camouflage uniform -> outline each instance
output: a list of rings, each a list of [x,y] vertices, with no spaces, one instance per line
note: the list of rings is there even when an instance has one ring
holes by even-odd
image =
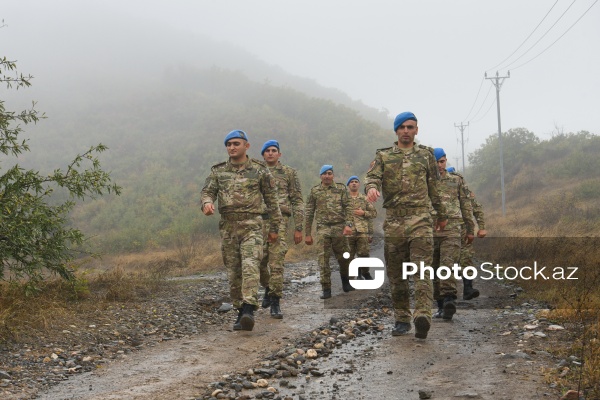
[[[474,224],[471,217],[472,211],[471,202],[466,191],[466,186],[462,178],[459,174],[447,172],[438,183],[438,192],[448,214],[448,222],[444,231],[438,232],[434,232],[434,253],[432,267],[436,268],[442,265],[451,268],[456,263],[460,263],[461,239],[461,231],[464,223],[466,234],[473,234],[474,228]],[[449,296],[457,298],[457,283],[453,275],[448,278],[440,281],[437,277],[434,281],[434,300],[441,300]]]
[[[313,218],[316,222],[316,233],[319,256],[318,261],[320,269],[320,280],[323,290],[331,288],[331,270],[329,262],[332,249],[340,267],[340,275],[344,278],[348,278],[349,266],[349,261],[343,257],[344,252],[349,252],[347,239],[343,234],[344,226],[353,226],[349,196],[345,184],[335,182],[329,186],[321,184],[314,186],[311,190],[306,202],[305,219],[305,236],[311,236]]]
[[[477,200],[474,192],[470,190],[466,185],[465,190],[471,202],[473,215],[477,223],[479,230],[485,230],[484,212],[481,204]],[[474,252],[472,243],[467,244],[466,231],[467,230],[463,229],[462,245],[461,249],[460,260],[460,265],[463,267],[469,266],[473,266],[473,260]]]
[[[230,287],[230,294],[234,307],[241,308],[243,302],[258,307],[259,264],[262,258],[263,242],[261,215],[268,211],[270,218],[270,232],[278,233],[281,217],[278,202],[276,184],[265,163],[249,158],[239,169],[228,161],[213,166],[201,194],[202,207],[207,203],[214,203],[218,198],[218,210],[221,215],[219,226],[222,243],[221,249],[224,263],[227,269]]]
[[[408,280],[402,280],[402,263],[411,261],[418,265],[422,260],[426,265],[431,266],[433,251],[433,222],[431,212],[432,205],[437,212],[440,219],[446,219],[445,208],[440,199],[436,183],[439,176],[432,148],[415,144],[411,149],[400,149],[396,144],[392,147],[378,150],[374,161],[367,174],[365,185],[365,193],[374,188],[381,192],[384,200],[383,206],[386,210],[386,218],[384,224],[384,253],[386,264],[386,271],[389,280],[396,322],[411,323]],[[422,315],[431,323],[431,307],[433,291],[432,282],[427,275],[421,280],[418,272],[413,277],[415,281],[415,308],[414,319]]]
[[[348,241],[350,250],[350,261],[356,257],[369,257],[370,253],[369,239],[373,234],[373,219],[377,217],[377,212],[373,204],[368,201],[365,195],[359,193],[356,197],[350,196],[350,208],[352,213],[353,223],[353,235],[348,237]],[[363,216],[354,215],[354,210],[359,209],[360,208],[366,212]]]
[[[268,167],[276,182],[278,195],[279,205],[282,215],[281,222],[279,226],[279,237],[277,242],[273,243],[269,243],[264,239],[263,252],[263,257],[260,266],[260,282],[263,287],[269,287],[269,293],[280,298],[283,296],[283,282],[284,262],[286,254],[288,250],[288,233],[289,219],[293,212],[295,230],[299,231],[303,231],[304,213],[304,201],[302,197],[300,183],[295,169],[278,162],[274,167]],[[266,240],[269,229],[269,222],[270,216],[267,214],[263,216],[263,235]]]

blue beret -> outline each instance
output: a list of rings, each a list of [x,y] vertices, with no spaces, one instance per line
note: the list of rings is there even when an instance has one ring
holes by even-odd
[[[359,180],[358,176],[352,176],[347,180],[347,184],[346,185],[348,186],[352,180],[356,180],[360,182],[360,178]]]
[[[261,151],[261,155],[263,155],[266,149],[269,147],[275,146],[278,150],[280,150],[280,146],[277,140],[268,140],[268,141],[264,143],[262,148]]]
[[[450,173],[452,173],[456,171],[455,168],[456,167],[450,167],[446,168],[446,171]]]
[[[442,157],[446,156],[446,155],[445,151],[441,148],[435,148],[434,151],[434,155],[436,159],[436,161],[440,159]]]
[[[333,172],[333,166],[331,165],[323,165],[320,170],[320,175],[321,175],[327,171],[330,170]]]
[[[397,115],[394,121],[394,132],[396,132],[399,126],[403,123],[408,120],[412,120],[417,121],[417,119],[415,115],[411,112],[404,112]]]
[[[249,142],[247,134],[244,131],[240,130],[233,130],[225,137],[224,144],[226,145],[229,140],[236,138],[240,138]]]

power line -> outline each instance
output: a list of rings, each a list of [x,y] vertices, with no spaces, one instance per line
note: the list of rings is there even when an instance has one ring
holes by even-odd
[[[519,65],[515,67],[511,69],[513,70],[517,69],[525,65],[534,60],[545,52],[550,48],[567,33],[581,20],[598,1],[599,0],[596,0],[566,31],[547,47],[541,52],[529,60],[524,63]]]
[[[482,103],[477,112],[473,116],[471,120],[477,117],[481,111],[482,108],[486,101],[488,97],[491,92],[492,87],[490,86],[486,95]],[[485,81],[485,78],[484,79]]]
[[[472,106],[467,115],[462,121],[467,120],[476,104],[485,79],[483,78],[482,80],[475,99]]]
[[[496,105],[496,100],[494,99],[483,116],[477,120],[476,121],[472,121],[470,122],[476,123],[480,121],[484,118],[485,118],[490,111],[494,105],[495,103]]]
[[[487,72],[494,69],[495,69],[506,61],[516,53],[529,39],[536,31],[544,21],[558,2],[560,0],[556,0],[555,2],[550,9],[534,29],[520,45],[507,57],[499,63],[493,67],[485,71]]]
[[[501,69],[506,69],[515,63],[523,57],[541,41],[554,27],[563,17],[573,5],[576,1],[577,0],[573,0],[573,1],[554,23],[537,41],[522,54],[516,59]]]

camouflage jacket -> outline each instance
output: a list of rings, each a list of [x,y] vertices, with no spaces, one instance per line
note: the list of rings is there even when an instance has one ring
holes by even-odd
[[[317,225],[325,225],[340,224],[344,223],[349,226],[352,226],[353,222],[348,192],[344,184],[335,182],[329,186],[321,184],[314,186],[311,190],[306,202],[305,217],[305,234],[308,236],[312,235],[312,230],[313,218]]]
[[[276,182],[278,194],[279,205],[282,215],[290,216],[293,213],[295,229],[299,231],[303,231],[304,215],[304,201],[302,196],[300,183],[297,175],[297,171],[293,168],[278,162],[274,167],[268,167]]]
[[[218,199],[218,210],[220,214],[244,213],[255,214],[262,214],[269,213],[271,217],[270,222],[270,232],[278,232],[281,215],[278,204],[278,198],[275,180],[264,163],[255,159],[248,158],[245,164],[239,169],[232,165],[230,161],[225,162],[212,166],[210,174],[206,181],[201,193],[201,202],[203,207],[206,203],[213,203]]]
[[[436,183],[439,178],[439,175],[432,148],[415,144],[411,149],[400,149],[395,142],[393,147],[378,150],[365,179],[365,194],[373,187],[381,192],[383,197],[383,207],[387,209],[426,209],[430,210],[432,206],[436,211],[439,219],[447,218],[445,207],[441,202]]]
[[[365,195],[359,193],[356,197],[349,195],[350,203],[350,208],[352,213],[353,223],[354,224],[353,231],[356,233],[364,233],[373,234],[373,219],[377,217],[377,212],[373,204],[368,201]],[[359,209],[359,208],[365,211],[364,216],[358,216],[354,214],[354,210]]]
[[[448,216],[448,225],[445,229],[449,229],[455,224],[457,228],[464,224],[467,234],[474,234],[474,223],[472,217],[473,210],[469,196],[466,190],[466,186],[461,175],[454,173],[446,173],[438,182],[438,191],[444,205],[445,205]]]
[[[478,201],[474,193],[469,187],[465,185],[465,189],[471,201],[474,216],[477,222],[478,229],[485,230],[485,226],[484,213],[482,205]]]

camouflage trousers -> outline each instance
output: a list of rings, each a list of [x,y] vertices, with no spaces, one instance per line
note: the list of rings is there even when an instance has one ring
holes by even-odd
[[[460,263],[461,240],[462,242],[460,224],[453,223],[453,221],[449,221],[444,231],[439,233],[437,232],[434,233],[434,242],[433,261],[431,265],[435,270],[442,265],[452,269],[455,263]],[[433,294],[435,300],[442,300],[448,296],[457,297],[457,281],[453,274],[446,279],[440,279],[436,276],[433,282]]]
[[[221,249],[224,264],[227,270],[230,288],[230,297],[235,308],[241,308],[243,302],[258,307],[259,267],[263,250],[262,217],[238,221],[220,220],[219,227],[222,243]]]
[[[403,279],[402,274],[403,269],[402,262],[412,262],[418,265],[421,261],[427,266],[431,266],[433,254],[433,231],[431,214],[427,212],[414,215],[399,217],[388,215],[384,223],[384,252],[387,276],[389,281],[395,316],[395,321],[411,323],[411,317],[425,316],[431,323],[431,308],[433,300],[433,286],[429,274],[425,273],[424,280],[420,276],[420,270],[413,276],[414,284],[415,309],[413,315],[410,310],[410,295],[408,279]]]
[[[347,237],[343,236],[344,223],[333,225],[317,225],[316,236],[316,244],[318,247],[318,262],[320,270],[320,282],[323,289],[331,289],[331,274],[330,259],[332,251],[336,258],[340,267],[340,275],[343,277],[348,277],[350,260],[343,257],[344,252],[349,252]]]
[[[461,267],[473,266],[473,260],[474,254],[473,243],[467,244],[466,232],[463,232],[462,239],[461,238],[460,263]]]
[[[268,243],[267,238],[270,226],[269,220],[263,220],[263,257],[260,266],[260,283],[264,288],[269,287],[269,293],[280,298],[283,296],[283,285],[284,263],[285,257],[288,250],[288,228],[289,216],[282,216],[281,222],[279,226],[278,240],[274,243]]]
[[[351,236],[347,237],[349,248],[350,256],[349,261],[357,257],[369,257],[370,253],[369,234],[360,232],[356,232]]]

